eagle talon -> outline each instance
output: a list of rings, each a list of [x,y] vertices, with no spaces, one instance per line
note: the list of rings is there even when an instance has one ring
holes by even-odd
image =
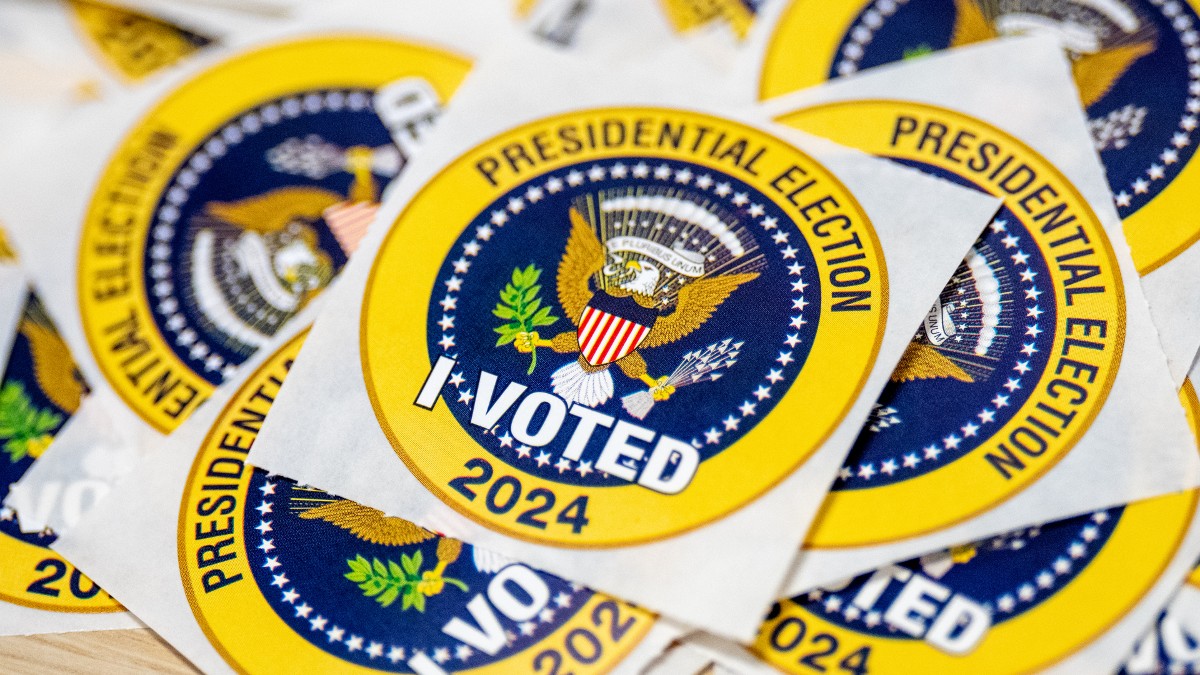
[[[520,353],[530,353],[539,346],[543,346],[540,342],[546,342],[541,340],[539,334],[535,331],[531,332],[519,332],[516,337],[513,344]]]
[[[677,388],[673,385],[667,384],[669,377],[667,376],[656,378],[644,374],[641,378],[649,387],[648,391],[656,401],[667,401]]]

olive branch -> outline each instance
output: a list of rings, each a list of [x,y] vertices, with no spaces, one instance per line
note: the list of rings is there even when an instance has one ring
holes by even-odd
[[[4,440],[3,450],[8,453],[11,462],[17,462],[27,455],[38,456],[50,442],[50,435],[63,422],[63,416],[49,409],[40,409],[36,407],[20,382],[11,381],[4,384],[0,391],[0,439]]]
[[[532,333],[536,327],[553,325],[560,318],[550,314],[551,309],[549,305],[543,306],[539,296],[541,288],[537,283],[543,271],[532,264],[524,269],[517,268],[513,271],[511,280],[499,294],[501,300],[492,311],[494,315],[506,322],[493,330],[500,335],[495,346],[502,346],[513,342],[520,333]],[[530,353],[532,358],[527,374],[532,374],[537,364],[537,355],[536,346],[531,345]]]
[[[425,607],[425,597],[439,594],[444,588],[444,584],[450,584],[465,592],[469,590],[466,584],[460,580],[441,575],[451,556],[456,559],[461,544],[455,540],[443,539],[439,542],[438,552],[442,562],[432,569],[425,571],[420,570],[424,561],[420,549],[411,556],[403,553],[399,564],[391,560],[382,561],[377,558],[367,559],[360,554],[346,561],[350,569],[344,577],[357,584],[366,597],[373,597],[383,607],[390,607],[398,597],[402,599],[402,611],[412,607],[423,614]]]

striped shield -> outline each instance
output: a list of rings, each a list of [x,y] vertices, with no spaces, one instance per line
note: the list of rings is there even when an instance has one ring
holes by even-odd
[[[378,204],[367,202],[360,202],[344,201],[327,208],[323,213],[323,218],[345,254],[349,255],[357,249],[359,243],[364,236],[378,209]]]
[[[657,318],[657,312],[651,308],[642,307],[630,296],[616,298],[602,291],[594,296],[585,308],[578,323],[577,336],[583,358],[591,366],[601,366],[613,363],[633,352],[645,340]]]

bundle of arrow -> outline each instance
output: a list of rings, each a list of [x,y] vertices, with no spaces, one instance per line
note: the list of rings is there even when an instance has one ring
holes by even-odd
[[[0,0],[0,224],[0,498],[0,670],[272,672],[519,673],[1184,673],[1200,669],[1200,447],[1194,427],[1200,401],[1188,376],[1200,347],[1200,164],[1192,166],[1200,117],[1200,2],[1188,0],[365,0],[332,4],[289,0]]]

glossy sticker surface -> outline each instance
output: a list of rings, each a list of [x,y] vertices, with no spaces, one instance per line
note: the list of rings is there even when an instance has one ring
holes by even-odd
[[[1106,169],[1139,273],[1145,274],[1166,263],[1200,237],[1200,222],[1187,202],[1200,186],[1200,165],[1192,165],[1200,114],[1200,20],[1193,0],[1114,0],[1110,2],[1079,2],[1067,0],[794,0],[782,17],[771,40],[760,83],[760,94],[766,98],[879,65],[1002,36],[1039,33],[1055,35],[1068,53],[1095,144]]]
[[[1121,361],[1125,329],[1124,291],[1118,266],[1102,225],[1076,190],[1053,166],[1016,139],[984,123],[952,111],[900,101],[865,101],[813,107],[780,121],[1005,199],[1005,205],[970,251],[923,321],[844,465],[821,517],[805,545],[816,547],[868,545],[910,537],[945,528],[1004,502],[1033,482],[1071,450],[1104,404]]]
[[[360,240],[377,207],[381,192],[402,169],[422,134],[470,67],[465,59],[432,48],[377,38],[345,36],[285,43],[244,54],[207,71],[165,98],[122,142],[103,176],[87,213],[79,256],[79,298],[85,331],[95,357],[109,383],[135,412],[160,431],[171,431],[219,384],[330,283]]]
[[[460,512],[488,526],[521,538],[567,546],[611,546],[653,540],[703,525],[749,502],[794,470],[836,428],[871,369],[885,323],[887,272],[870,221],[835,177],[800,151],[749,127],[694,113],[656,109],[610,109],[554,117],[502,134],[452,163],[413,199],[383,244],[366,289],[361,333],[364,374],[376,415],[398,454],[431,491]],[[415,296],[429,300],[425,314],[407,310]]]

